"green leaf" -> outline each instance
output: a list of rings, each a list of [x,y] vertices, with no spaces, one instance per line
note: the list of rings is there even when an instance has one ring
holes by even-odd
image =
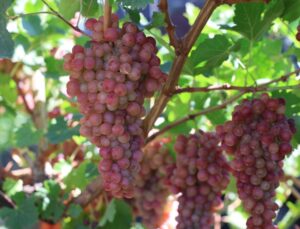
[[[17,99],[17,94],[16,85],[12,78],[8,75],[7,75],[0,73],[0,98],[2,97],[3,99],[13,106],[14,106]]]
[[[41,25],[41,20],[39,16],[35,15],[29,15],[25,17],[22,17],[22,24],[24,28],[30,36],[35,36],[40,35],[43,31],[43,29]]]
[[[12,146],[14,142],[12,141],[14,140],[13,137],[14,122],[15,118],[14,116],[9,114],[5,114],[5,115],[0,116],[0,149],[4,149],[8,148]]]
[[[91,182],[91,180],[97,177],[98,173],[92,172],[90,171],[95,171],[96,165],[91,162],[86,161],[82,163],[79,166],[71,171],[67,177],[65,177],[64,181],[66,186],[66,190],[70,190],[69,191],[75,188],[78,188],[82,190]],[[93,168],[95,169],[91,169],[91,166],[95,167]]]
[[[190,59],[191,63],[196,67],[201,63],[205,61],[207,62],[196,70],[196,73],[207,72],[218,66],[219,66],[226,60],[227,60],[229,55],[232,48],[233,47],[231,43],[226,37],[221,35],[218,35],[214,37],[215,38],[205,40],[197,46],[197,47],[192,53]]]
[[[61,0],[60,3],[59,7],[59,11],[66,19],[70,19],[74,17],[76,12],[82,12],[80,13],[84,16],[93,16],[97,11],[98,13],[99,4],[98,6],[97,0]],[[82,7],[81,5],[82,2]]]
[[[57,144],[71,138],[75,135],[79,135],[79,126],[74,127],[72,128],[68,127],[67,123],[64,119],[63,117],[57,117],[59,118],[55,119],[55,123],[51,124],[48,129],[47,137],[52,144]]]
[[[240,33],[246,37],[251,40],[255,40],[258,33],[260,29],[261,21],[261,15],[264,9],[264,4],[262,3],[241,3],[243,4],[238,4],[235,9],[235,15],[233,20],[236,25],[232,28],[231,29]]]
[[[155,2],[152,0],[118,0],[116,1],[122,5],[122,6],[127,7],[133,9],[141,9],[145,8],[148,4]]]
[[[12,196],[14,195],[18,192],[22,191],[23,187],[23,181],[21,180],[17,180],[9,178],[7,178],[3,184],[3,189],[7,195],[11,197]]]
[[[34,198],[28,198],[23,201],[14,209],[4,207],[4,208],[0,209],[0,218],[4,220],[5,226],[10,229],[14,229],[16,228],[21,229],[25,229],[32,228],[32,227],[38,220],[38,212],[34,202]]]
[[[12,3],[14,1],[10,0],[1,0],[0,3],[0,58],[11,58],[13,54],[14,50],[14,43],[12,39],[11,35],[7,30],[6,25],[7,27],[7,22],[5,17],[5,13],[7,9]]]
[[[26,122],[16,131],[15,135],[16,139],[16,143],[18,147],[27,147],[29,146],[38,144],[39,141],[42,136],[42,132],[41,131],[37,131],[34,126],[30,122]]]
[[[83,210],[81,206],[77,204],[72,203],[69,207],[67,211],[67,213],[70,217],[75,218],[76,218],[81,214]]]
[[[114,200],[115,207],[116,213],[112,222],[108,222],[102,227],[99,228],[104,229],[121,229],[130,228],[131,223],[132,219],[132,211],[130,206],[125,202],[121,200]]]
[[[99,223],[99,226],[103,226],[107,223],[109,222],[113,222],[114,219],[116,214],[116,206],[115,199],[113,199],[106,208],[106,209]]]
[[[234,23],[237,24],[233,27],[224,26],[223,28],[226,28],[238,32],[250,40],[256,40],[260,38],[269,28],[272,24],[273,20],[282,15],[284,8],[283,0],[277,0],[277,1],[270,3],[262,19],[262,14],[265,10],[265,4],[261,3],[242,3],[237,5],[235,10]]]
[[[56,181],[52,180],[48,180],[43,183],[43,187],[38,188],[36,192],[35,193],[35,197],[37,198],[38,206],[40,210],[42,218],[48,220],[55,222],[57,222],[61,217],[64,212],[65,207],[62,201],[61,194],[61,189],[59,185]]]
[[[146,26],[147,29],[156,28],[158,28],[164,25],[164,14],[159,12],[154,12],[152,18],[152,20],[150,24]]]
[[[125,9],[129,16],[132,21],[138,24],[140,21],[140,12],[137,10],[136,9],[134,10],[127,8],[125,8]]]
[[[63,70],[63,60],[58,60],[53,57],[48,57],[44,59],[46,60],[45,61],[47,70],[45,74],[45,76],[51,78],[56,79],[60,78],[58,77],[67,73]]]
[[[284,2],[285,7],[282,15],[283,19],[288,21],[291,22],[295,20],[299,19],[300,11],[300,0],[283,0]]]

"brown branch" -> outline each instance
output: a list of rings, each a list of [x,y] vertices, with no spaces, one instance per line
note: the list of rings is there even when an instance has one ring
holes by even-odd
[[[25,107],[26,112],[32,117],[33,115],[33,111],[30,107],[27,100],[25,95],[21,87],[20,86],[20,81],[15,75],[11,78],[15,81],[18,94],[21,98]]]
[[[283,82],[287,81],[287,79],[291,76],[300,72],[300,69],[297,70],[289,73],[273,80],[263,84],[255,86],[247,86],[249,87],[241,86],[235,86],[227,84],[221,85],[213,85],[205,87],[192,87],[182,88],[175,90],[173,94],[187,93],[200,92],[205,92],[223,90],[221,91],[230,90],[246,91],[253,92],[269,90],[291,89],[297,88],[300,86],[298,85],[294,85],[283,87],[275,87],[267,89],[265,86],[282,81]]]
[[[254,2],[263,2],[267,3],[270,1],[268,0],[221,0],[221,3],[224,4],[229,4],[229,5],[241,3]]]
[[[87,206],[92,201],[100,195],[103,191],[103,186],[102,188],[103,182],[102,184],[102,179],[99,175],[94,181],[90,183],[84,191],[76,198],[71,201],[82,206],[83,207]]]
[[[1,190],[0,193],[0,209],[1,207],[16,208],[16,206],[14,202],[6,195]]]
[[[203,8],[198,16],[194,25],[190,30],[187,37],[183,40],[182,46],[181,53],[177,54],[170,71],[168,80],[162,90],[162,93],[156,101],[149,113],[146,117],[143,122],[143,126],[145,137],[154,124],[155,121],[159,116],[162,112],[166,106],[170,96],[178,83],[179,77],[186,60],[187,56],[191,49],[194,43],[206,24],[211,15],[218,5],[216,1],[212,0],[207,0]]]
[[[170,45],[174,47],[176,53],[179,53],[181,48],[181,43],[177,38],[174,24],[172,23],[171,18],[169,14],[168,7],[168,0],[160,0],[158,6],[161,12],[164,13],[165,17],[164,15],[166,26],[166,30],[168,34],[170,42]]]
[[[53,14],[54,15],[60,19],[69,26],[76,31],[81,33],[87,36],[89,36],[88,34],[83,31],[78,27],[73,25],[58,12],[49,5],[46,1],[47,0],[41,0],[49,9]]]
[[[110,26],[111,22],[111,7],[109,3],[109,0],[105,0],[104,7],[104,31]]]
[[[153,140],[158,136],[173,128],[190,120],[192,120],[196,118],[198,116],[202,115],[215,111],[226,108],[227,106],[228,105],[232,103],[241,97],[246,93],[248,92],[244,91],[226,100],[221,104],[214,106],[208,108],[196,113],[187,115],[187,116],[174,122],[171,124],[166,126],[160,130],[149,137],[147,138],[146,143],[148,143]]]

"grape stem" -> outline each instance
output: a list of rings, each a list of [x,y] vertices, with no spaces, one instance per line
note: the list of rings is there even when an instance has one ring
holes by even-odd
[[[46,0],[41,0],[48,8],[52,13],[54,15],[60,19],[74,30],[83,34],[87,36],[90,36],[82,30],[77,26],[72,25],[68,20],[64,18],[61,14],[51,7]]]
[[[146,137],[153,126],[156,120],[164,110],[174,90],[178,83],[179,78],[184,65],[186,61],[187,57],[195,42],[201,33],[204,27],[208,21],[215,9],[221,4],[229,4],[244,2],[253,2],[253,0],[222,0],[224,1],[216,0],[207,0],[204,5],[196,19],[195,23],[190,29],[188,33],[184,36],[182,40],[180,49],[177,50],[175,58],[169,73],[169,77],[167,81],[162,90],[162,92],[155,102],[153,107],[143,121],[143,126],[144,134]],[[166,3],[162,0],[161,4],[165,13],[166,11]],[[168,22],[167,25],[168,28]]]
[[[179,53],[182,45],[181,41],[177,39],[175,27],[171,20],[168,9],[168,0],[161,0],[158,5],[159,8],[161,12],[165,14],[164,18],[166,26],[166,30],[168,34],[170,42],[170,45],[174,47],[176,53]]]
[[[104,7],[104,31],[110,26],[111,22],[111,7],[109,3],[109,0],[105,0]]]
[[[272,87],[268,88],[268,85],[278,82],[284,82],[291,76],[300,72],[299,68],[298,70],[288,73],[280,77],[263,84],[259,85],[255,87],[239,87],[239,93],[226,100],[222,103],[218,105],[209,107],[199,112],[193,113],[195,114],[190,114],[183,118],[171,123],[171,124],[166,126],[157,132],[153,134],[146,139],[146,143],[148,143],[155,139],[158,136],[173,128],[186,122],[190,120],[192,120],[201,115],[202,115],[222,109],[226,108],[227,106],[228,105],[234,102],[247,93],[251,93],[255,92],[264,91],[285,90],[290,89],[300,88],[300,84],[289,86],[276,87]],[[202,89],[198,91],[203,91]]]

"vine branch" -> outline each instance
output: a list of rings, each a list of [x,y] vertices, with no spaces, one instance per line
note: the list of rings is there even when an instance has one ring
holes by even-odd
[[[82,206],[83,207],[87,206],[91,201],[100,195],[103,191],[103,186],[102,179],[101,177],[97,177],[94,181],[90,183],[84,191],[76,198],[71,201]]]
[[[231,4],[243,2],[251,2],[254,0],[207,0],[204,5],[199,14],[194,24],[189,31],[185,36],[182,41],[182,46],[176,56],[169,73],[169,77],[167,81],[162,90],[161,94],[156,101],[154,105],[144,120],[143,125],[144,135],[147,136],[149,131],[153,126],[156,120],[163,111],[167,104],[170,98],[170,96],[173,92],[178,82],[182,69],[186,61],[188,55],[195,42],[214,11],[219,5],[224,4]],[[258,0],[261,2],[264,0]]]
[[[181,51],[180,53],[176,53],[176,56],[169,74],[169,77],[165,85],[162,90],[163,91],[146,117],[143,122],[143,126],[145,137],[154,124],[155,121],[159,116],[162,112],[166,106],[170,96],[177,84],[183,67],[185,63],[187,56],[191,49],[194,43],[206,24],[211,15],[218,5],[216,1],[212,0],[208,0],[199,14],[194,25],[191,28],[186,37],[183,41]]]
[[[300,72],[300,69],[294,71],[275,79],[264,84],[263,84],[256,86],[236,86],[227,84],[221,85],[212,85],[205,87],[192,87],[180,88],[174,91],[173,95],[183,93],[205,92],[213,91],[217,91],[222,90],[220,91],[232,90],[244,91],[243,90],[250,92],[254,92],[266,90],[268,89],[263,87],[271,84],[282,81],[282,82],[287,81],[287,79],[291,76]],[[298,89],[300,84],[295,84],[297,85],[293,85],[281,87],[277,87],[269,88],[268,90],[292,89]]]
[[[202,115],[215,111],[226,108],[227,106],[228,105],[234,102],[241,97],[246,93],[248,93],[245,91],[243,91],[238,94],[226,100],[221,104],[214,106],[208,108],[196,113],[187,115],[187,116],[174,122],[172,122],[172,124],[166,126],[160,130],[149,137],[147,138],[146,143],[146,144],[153,140],[160,135],[171,129],[188,121],[191,120],[195,119],[198,116]]]
[[[293,89],[300,88],[300,84],[288,86],[276,87],[268,88],[267,86],[274,83],[282,81],[286,81],[289,77],[300,72],[299,68],[298,70],[288,73],[280,77],[255,87],[237,87],[237,89],[241,92],[236,95],[226,100],[221,104],[214,106],[208,108],[196,113],[187,115],[187,116],[174,122],[169,125],[166,126],[160,130],[149,137],[147,138],[146,143],[148,143],[153,140],[158,136],[173,128],[190,120],[192,120],[201,115],[202,115],[215,111],[226,108],[227,106],[228,105],[234,102],[245,94],[250,92],[269,91],[280,90]],[[203,91],[201,87],[199,91]],[[206,89],[204,90],[208,90],[210,89]]]
[[[166,26],[166,30],[168,34],[170,42],[170,45],[174,47],[176,53],[178,53],[182,44],[181,43],[178,39],[176,35],[175,27],[171,20],[171,18],[168,9],[168,0],[160,0],[158,6],[161,12],[164,13],[165,17],[164,15]]]
[[[76,31],[81,33],[87,36],[89,36],[88,34],[83,31],[77,26],[72,25],[69,21],[62,16],[62,15],[49,5],[49,3],[45,0],[41,0],[48,8],[52,13],[54,15],[60,19],[69,26]]]
[[[38,12],[27,13],[11,16],[7,15],[7,17],[11,20],[15,20],[22,17],[34,15],[45,14],[55,15],[53,12],[49,11],[42,11]]]

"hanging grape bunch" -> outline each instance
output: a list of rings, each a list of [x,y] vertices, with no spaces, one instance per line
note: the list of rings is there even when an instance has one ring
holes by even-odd
[[[250,213],[250,217],[247,222],[247,229],[259,228],[264,229],[274,229],[278,228],[272,224],[272,219],[276,216],[275,211],[279,208],[274,200],[275,190],[279,185],[279,181],[283,174],[282,165],[283,167],[282,159],[292,151],[292,147],[290,142],[295,131],[294,121],[285,117],[285,103],[284,99],[276,99],[271,98],[266,94],[262,94],[259,99],[249,100],[244,100],[241,105],[236,106],[232,116],[232,120],[217,128],[217,131],[222,138],[222,143],[225,150],[234,156],[232,163],[233,174],[237,180],[238,194],[243,203],[245,209]]]
[[[155,40],[151,37],[147,37],[133,23],[124,23],[122,28],[118,28],[118,17],[113,14],[111,18],[111,26],[104,30],[104,18],[97,19],[88,19],[85,24],[87,29],[91,31],[91,45],[87,48],[77,45],[73,47],[72,53],[65,55],[64,67],[70,74],[70,79],[67,85],[67,93],[72,97],[77,97],[80,112],[84,115],[80,122],[80,134],[86,137],[94,144],[100,148],[101,161],[99,165],[99,170],[102,176],[105,190],[111,193],[116,198],[132,198],[134,193],[134,175],[138,173],[142,156],[141,148],[143,144],[142,117],[146,114],[143,105],[145,98],[151,97],[159,89],[166,79],[166,75],[160,69],[160,59],[156,56],[157,50]]]
[[[177,139],[174,148],[177,153],[176,164],[168,182],[170,184],[171,188],[174,193],[181,193],[178,199],[179,203],[177,222],[178,222],[177,229],[210,229],[214,222],[214,218],[213,214],[222,207],[222,200],[221,198],[222,192],[227,186],[229,182],[229,178],[228,165],[219,145],[219,140],[215,133],[210,133],[200,132],[202,133],[186,136],[180,135]]]
[[[173,164],[173,160],[166,145],[167,139],[158,139],[148,144],[144,149],[143,159],[141,165],[141,169],[136,179],[135,197],[132,202],[135,212],[135,216],[136,216],[142,219],[142,223],[148,227],[146,228],[160,228],[165,222],[168,217],[169,210],[168,207],[170,203],[168,200],[170,193],[169,189],[165,183],[167,172],[168,167]]]

